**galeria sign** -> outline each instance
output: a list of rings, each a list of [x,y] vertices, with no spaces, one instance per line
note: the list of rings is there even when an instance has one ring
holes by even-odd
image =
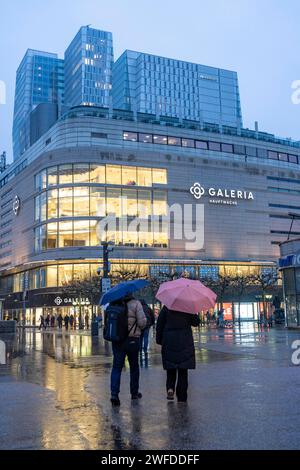
[[[211,197],[231,199],[250,200],[254,200],[254,196],[252,192],[248,191],[233,189],[224,189],[211,187],[206,190],[199,182],[195,182],[190,189],[191,194],[197,199],[199,199],[207,193]]]

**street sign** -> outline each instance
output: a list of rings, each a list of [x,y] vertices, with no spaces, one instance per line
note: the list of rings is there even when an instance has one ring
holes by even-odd
[[[109,291],[111,287],[111,279],[107,278],[102,278],[102,293],[105,293]]]

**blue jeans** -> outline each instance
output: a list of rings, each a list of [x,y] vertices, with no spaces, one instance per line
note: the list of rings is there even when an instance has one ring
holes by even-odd
[[[116,343],[112,343],[113,355],[113,365],[111,375],[111,397],[118,397],[120,391],[121,375],[124,364],[127,355],[128,359],[130,368],[130,391],[131,395],[137,395],[139,391],[139,377],[140,373],[139,368],[139,338],[128,338],[123,346]]]
[[[140,339],[140,351],[144,350],[145,354],[148,351],[149,339],[150,328],[147,328],[142,331]]]

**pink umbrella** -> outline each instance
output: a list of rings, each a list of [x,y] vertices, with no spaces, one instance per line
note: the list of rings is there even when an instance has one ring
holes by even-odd
[[[200,281],[194,280],[190,280],[185,278],[181,278],[176,280],[162,283],[157,293],[156,298],[162,302],[167,307],[172,310],[181,311],[187,313],[195,314],[203,310],[211,308],[215,305],[217,296],[213,291],[205,286]]]

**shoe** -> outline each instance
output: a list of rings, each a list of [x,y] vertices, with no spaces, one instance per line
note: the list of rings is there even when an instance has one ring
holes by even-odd
[[[134,400],[141,399],[142,397],[142,393],[139,392],[138,394],[134,395],[131,396],[131,399]]]
[[[111,397],[111,403],[113,407],[119,407],[120,405],[120,401],[118,397]]]
[[[174,400],[174,390],[170,389],[167,391],[167,400]]]

